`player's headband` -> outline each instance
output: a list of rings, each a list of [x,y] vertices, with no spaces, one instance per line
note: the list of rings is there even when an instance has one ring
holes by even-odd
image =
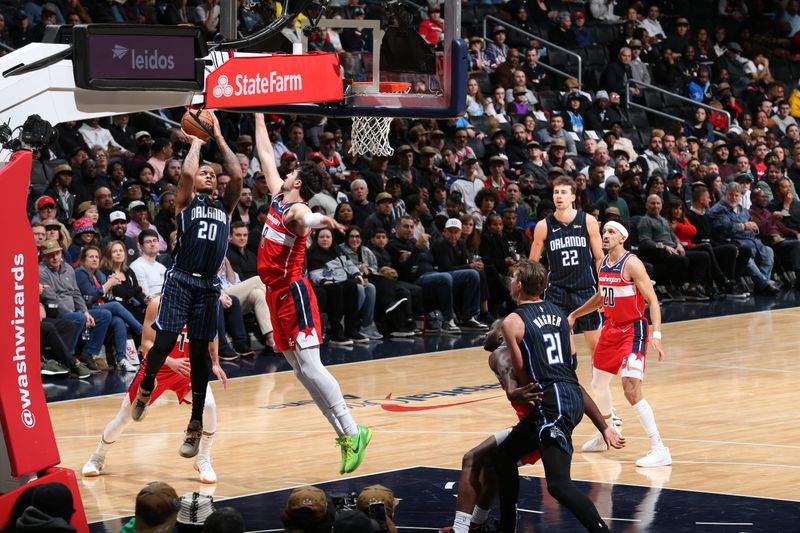
[[[622,235],[624,239],[627,239],[629,234],[628,230],[620,223],[615,221],[608,221],[604,225],[614,229]]]

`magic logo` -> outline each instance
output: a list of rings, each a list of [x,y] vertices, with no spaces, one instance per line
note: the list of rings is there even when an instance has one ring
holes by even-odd
[[[487,390],[495,390],[499,388],[499,384],[495,382],[490,384],[471,386],[460,386],[450,389],[393,397],[391,391],[382,399],[366,399],[353,395],[343,395],[350,409],[379,406],[383,411],[395,412],[413,412],[454,407],[488,400],[499,397],[499,395],[461,400],[463,397]],[[312,399],[268,405],[262,408],[273,410],[297,407],[312,404]],[[437,399],[449,399],[454,400],[458,399],[461,401],[449,401],[442,403],[430,401]]]

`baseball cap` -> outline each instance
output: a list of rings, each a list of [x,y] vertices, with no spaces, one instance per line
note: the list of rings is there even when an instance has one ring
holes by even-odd
[[[423,155],[434,155],[434,156],[439,154],[439,152],[436,148],[429,146],[424,146],[419,152]]]
[[[397,148],[396,153],[400,154],[413,151],[412,147],[409,145],[401,145],[401,146]]]
[[[309,157],[309,160],[320,160],[320,161],[324,160],[324,156],[319,152],[312,152]]]
[[[83,202],[82,202],[78,205],[76,209],[76,214],[81,215],[87,211],[92,208],[96,209],[96,205],[91,200],[87,200]]]
[[[575,11],[577,12],[573,13],[573,18],[578,19],[580,18],[581,19],[585,18],[585,16],[583,12],[581,11]]]
[[[462,160],[463,161],[473,160],[477,160],[477,157],[473,149],[467,146],[463,149]]]
[[[332,529],[333,533],[371,533],[374,531],[372,521],[367,515],[360,511],[352,510],[346,510],[337,513]]]
[[[140,138],[147,137],[151,137],[151,134],[147,131],[142,130],[142,131],[137,131],[134,137],[137,142]]]
[[[605,187],[607,187],[610,185],[621,185],[619,179],[615,176],[609,176],[605,181]]]
[[[41,248],[42,255],[45,255],[57,252],[62,250],[61,246],[59,245],[58,241],[54,240],[45,240]]]
[[[417,125],[413,127],[408,131],[409,134],[414,133],[418,135],[426,135],[428,134],[428,130],[426,130],[424,126],[420,125]]]
[[[568,89],[578,88],[580,86],[577,80],[573,78],[568,78],[564,83],[565,87]]]
[[[60,164],[55,167],[53,172],[54,176],[56,176],[62,173],[66,173],[73,174],[73,170],[71,166],[68,164]]]
[[[253,142],[253,138],[249,135],[244,134],[246,135],[240,135],[236,140],[236,145],[245,144],[252,144]]]
[[[564,139],[560,138],[555,138],[557,139],[553,139],[550,145],[551,147],[555,147],[566,148],[566,143]]]
[[[280,160],[283,161],[290,159],[298,160],[296,159],[298,159],[297,155],[290,151],[286,151],[281,155]]]
[[[514,96],[527,94],[527,89],[523,86],[517,86],[513,88],[513,94]]]
[[[83,233],[91,232],[92,233],[97,233],[91,220],[91,219],[84,217],[76,219],[73,223],[73,233],[75,237]]]
[[[324,133],[320,134],[319,139],[320,143],[330,141],[335,139],[335,135],[333,133],[329,132],[322,132]]]
[[[608,92],[604,90],[601,90],[596,92],[595,97],[597,100],[604,99],[608,100],[609,98]]]
[[[617,216],[621,217],[621,213],[619,209],[619,208],[613,206],[609,206],[605,208],[604,214],[606,215],[613,214]]]
[[[716,150],[721,147],[727,147],[728,145],[726,141],[721,139],[716,141],[715,141],[712,146],[712,150]]]
[[[505,165],[505,160],[500,156],[496,155],[489,158],[489,164],[499,163]]]
[[[110,213],[109,218],[110,223],[114,223],[115,221],[122,220],[127,222],[128,218],[125,212],[118,210]]]
[[[392,514],[398,503],[396,499],[393,491],[385,486],[378,484],[365,486],[357,497],[357,508],[361,511],[366,513],[369,509],[369,505],[373,503],[383,503],[386,509],[387,513]],[[450,218],[445,225],[445,228],[450,227],[456,227],[461,228],[461,223],[459,219]]]
[[[689,24],[689,20],[683,17],[681,17],[677,19],[676,24],[677,25],[684,25],[688,26]]]
[[[394,200],[393,196],[389,193],[385,192],[382,192],[377,195],[376,194],[375,203],[377,204],[388,200],[393,202]]]
[[[460,230],[462,229],[462,225],[459,219],[455,218],[451,218],[446,221],[444,228],[446,229],[451,228],[456,228]]]
[[[152,482],[141,489],[136,498],[135,509],[135,517],[137,526],[155,527],[164,524],[172,519],[177,513],[181,505],[180,501],[173,487],[163,482]]]
[[[285,512],[289,514],[299,511],[301,509],[308,509],[315,518],[322,518],[327,512],[327,501],[325,493],[319,488],[312,486],[295,488],[290,495],[287,501]]]
[[[178,513],[177,522],[182,524],[191,525],[200,525],[204,524],[207,518],[214,512],[213,499],[210,495],[197,492],[190,492],[181,496],[180,501],[180,508]]]
[[[527,143],[527,148],[540,148],[541,150],[541,145],[538,141],[532,140]]]
[[[58,220],[54,218],[49,218],[51,219],[46,219],[42,221],[42,223],[45,227],[46,228],[56,228],[61,229],[61,224]]]
[[[726,47],[728,50],[732,50],[740,54],[744,51],[743,50],[740,44],[736,42],[729,42]]]
[[[641,40],[636,39],[632,39],[629,43],[629,47],[632,48],[642,48],[643,44]]]
[[[129,212],[138,209],[147,209],[147,207],[145,203],[141,201],[137,200],[135,200],[129,204],[128,209]]]
[[[753,180],[753,175],[748,172],[742,172],[738,174],[734,178],[736,182],[740,182],[747,181],[752,182]]]
[[[493,27],[492,35],[494,35],[498,33],[504,33],[506,32],[506,28],[503,26],[498,26],[500,25]]]
[[[430,136],[432,138],[441,138],[445,137],[445,133],[441,130],[435,130],[431,131]]]
[[[555,166],[549,169],[548,174],[565,174],[565,170],[561,167]]]
[[[52,205],[53,207],[57,206],[55,200],[50,196],[45,195],[39,198],[36,202],[36,210],[40,210],[47,205]]]

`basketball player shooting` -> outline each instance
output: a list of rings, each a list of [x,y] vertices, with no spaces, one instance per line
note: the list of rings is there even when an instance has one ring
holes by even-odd
[[[202,419],[209,376],[209,342],[216,338],[220,285],[217,274],[227,251],[229,231],[229,219],[239,199],[242,187],[242,172],[238,160],[228,146],[221,132],[217,118],[210,112],[213,122],[213,134],[230,180],[221,201],[212,197],[217,188],[217,179],[213,167],[201,163],[201,148],[206,142],[185,132],[186,139],[191,145],[183,163],[182,173],[175,201],[178,232],[173,266],[166,274],[157,316],[153,326],[156,331],[155,341],[148,355],[148,363],[133,403],[131,416],[136,422],[144,419],[151,395],[156,386],[156,377],[185,325],[188,329],[192,398],[192,410],[184,441],[179,450],[181,456],[189,458],[197,455],[203,431]],[[217,364],[211,370],[220,380],[225,374]]]
[[[321,326],[318,306],[309,278],[302,276],[307,238],[312,229],[329,228],[344,232],[344,227],[333,219],[311,211],[306,202],[323,187],[324,172],[311,163],[303,163],[283,180],[279,176],[274,152],[268,134],[263,114],[256,113],[255,117],[257,154],[272,196],[270,208],[263,229],[258,255],[258,273],[267,288],[267,299],[274,330],[273,335],[275,350],[283,353],[298,379],[308,391],[316,404],[338,435],[336,442],[341,448],[340,473],[353,472],[361,463],[372,436],[372,429],[356,424],[344,400],[338,383],[320,361]]]

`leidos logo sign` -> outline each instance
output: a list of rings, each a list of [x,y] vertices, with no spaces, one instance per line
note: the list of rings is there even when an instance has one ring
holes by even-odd
[[[235,96],[242,96],[259,95],[273,93],[294,92],[303,91],[303,77],[298,74],[281,74],[275,71],[270,71],[263,76],[258,72],[254,77],[247,74],[236,74],[234,83],[235,87],[230,86],[228,76],[221,75],[216,86],[212,89],[212,93],[215,98],[219,98]]]
[[[175,68],[175,59],[173,55],[167,55],[161,52],[157,49],[151,50],[138,51],[134,48],[130,49],[122,45],[115,44],[111,50],[113,59],[128,61],[126,56],[130,55],[129,66],[132,70],[147,71],[172,70]]]

